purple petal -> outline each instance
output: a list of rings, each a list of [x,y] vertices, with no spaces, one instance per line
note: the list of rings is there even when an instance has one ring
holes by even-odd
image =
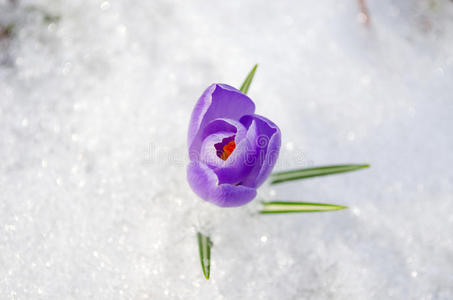
[[[200,149],[194,149],[191,151],[192,155],[191,160],[199,160],[204,162],[212,168],[228,167],[232,161],[229,156],[227,161],[222,160],[217,154],[217,149],[215,148],[215,144],[221,143],[223,139],[234,136],[235,143],[237,144],[246,137],[247,131],[245,127],[240,122],[229,119],[215,119],[208,124],[203,131],[202,136],[201,134],[202,141]]]
[[[219,118],[230,119],[238,121],[243,115],[254,114],[255,106],[252,100],[247,96],[238,90],[230,86],[223,84],[213,84],[207,88],[198,101],[193,110],[189,126],[188,142],[189,148],[189,155],[191,159],[197,156],[197,151],[200,149],[202,140],[201,136],[204,128],[213,120]]]
[[[204,140],[208,136],[214,133],[221,132],[228,132],[235,133],[236,137],[235,141],[238,142],[244,138],[246,134],[247,129],[245,128],[243,124],[238,121],[231,119],[223,118],[219,118],[213,120],[206,125],[201,134],[201,139]]]
[[[204,163],[212,169],[213,169],[217,176],[220,184],[226,183],[236,185],[241,183],[248,175],[253,166],[250,162],[253,161],[256,155],[256,146],[257,132],[255,124],[252,124],[248,130],[239,122],[233,122],[230,120],[221,120],[231,122],[225,124],[234,124],[238,129],[236,136],[233,136],[236,132],[232,130],[229,132],[222,131],[213,133],[205,138],[203,138],[203,142],[201,147],[200,156],[198,160]],[[234,137],[236,144],[235,150],[231,154],[226,160],[221,159],[217,154],[216,144],[221,143],[224,139]],[[212,126],[215,122],[215,130],[227,130],[229,127],[222,127],[219,123],[220,119],[216,119],[206,127],[205,132],[210,133]]]
[[[252,170],[253,166],[254,165],[249,162],[254,160],[254,158],[257,154],[255,143],[257,136],[257,132],[256,128],[253,123],[248,130],[245,137],[237,144],[235,149],[221,167],[213,169],[217,175],[220,183],[241,184],[248,177],[251,170]]]
[[[234,136],[234,133],[229,132],[225,132],[217,132],[210,135],[204,139],[201,148],[200,152],[200,156],[197,160],[201,161],[207,165],[211,168],[220,168],[224,167],[229,159],[226,161],[222,160],[217,154],[217,150],[215,147],[216,144],[221,143],[223,139],[228,138]]]
[[[239,185],[239,186],[228,184],[218,184],[218,179],[214,171],[204,164],[193,160],[188,166],[187,173],[188,182],[195,193],[202,198],[207,201],[222,207],[232,207],[244,205],[254,199],[256,195],[256,189]]]
[[[255,125],[256,135],[255,144],[256,152],[255,161],[251,162],[253,166],[247,177],[241,184],[247,186],[255,188],[261,185],[267,178],[270,174],[277,160],[281,144],[281,134],[279,128],[272,122],[266,118],[258,115],[248,115],[241,118],[241,122],[247,127],[249,131],[254,129]]]

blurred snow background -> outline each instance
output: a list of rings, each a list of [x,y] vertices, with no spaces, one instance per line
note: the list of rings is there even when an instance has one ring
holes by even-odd
[[[357,1],[84,1],[0,1],[0,299],[453,299],[453,137],[453,2],[439,0],[367,1],[369,20],[368,26]],[[185,180],[187,123],[194,103],[210,82],[224,82],[238,87],[255,62],[260,65],[249,95],[257,102],[257,112],[278,123],[283,133],[283,146],[278,169],[335,163],[371,163],[372,169],[262,189],[261,198],[333,203],[351,206],[349,210],[330,213],[268,216],[255,215],[256,203],[238,209],[219,209],[205,204],[192,193]],[[195,233],[200,227],[211,234],[214,243],[210,281],[206,281],[201,274]]]

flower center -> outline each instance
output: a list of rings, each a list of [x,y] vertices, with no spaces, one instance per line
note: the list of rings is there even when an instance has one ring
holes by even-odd
[[[236,145],[235,144],[235,140],[231,141],[223,147],[223,152],[220,158],[224,160],[226,160],[231,154],[234,150]]]
[[[222,142],[214,145],[217,151],[217,156],[223,160],[227,160],[234,150],[236,146],[234,139],[234,136],[230,137],[229,137],[222,140]]]

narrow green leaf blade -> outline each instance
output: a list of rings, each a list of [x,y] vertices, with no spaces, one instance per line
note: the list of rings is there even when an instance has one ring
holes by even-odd
[[[245,94],[247,94],[249,88],[253,80],[255,73],[256,70],[258,66],[257,63],[252,69],[248,75],[247,76],[240,88],[240,91],[244,93]]]
[[[291,213],[321,212],[332,211],[346,209],[348,206],[343,206],[331,204],[314,203],[302,202],[296,202],[274,201],[269,202],[262,202],[263,207],[260,211],[261,214]]]
[[[210,262],[212,242],[208,236],[202,234],[202,233],[198,232],[197,235],[199,251],[200,260],[203,273],[207,281],[210,277]]]
[[[318,167],[300,169],[288,171],[283,172],[273,173],[271,177],[271,184],[275,184],[283,182],[302,179],[320,176],[324,176],[328,175],[341,173],[354,171],[365,168],[369,168],[369,164],[349,164],[347,165],[334,165]]]

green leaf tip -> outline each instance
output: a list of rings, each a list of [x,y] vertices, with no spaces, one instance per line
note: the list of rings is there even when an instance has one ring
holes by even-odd
[[[210,240],[209,236],[204,235],[198,231],[197,235],[200,261],[203,273],[206,280],[209,280],[210,276],[210,263],[211,249],[213,245],[212,241]]]
[[[260,212],[262,214],[290,213],[296,213],[319,212],[333,211],[345,209],[349,207],[340,205],[319,203],[297,202],[275,201],[270,202],[262,202],[263,208]]]
[[[255,74],[255,72],[258,66],[258,64],[255,64],[255,65],[249,73],[243,83],[240,88],[240,91],[244,93],[244,94],[248,94],[247,93],[252,82]]]
[[[300,169],[288,171],[273,173],[271,177],[271,184],[275,184],[288,181],[303,179],[320,176],[325,176],[329,175],[354,171],[370,167],[370,164],[346,164],[344,165],[334,165],[318,167]]]

